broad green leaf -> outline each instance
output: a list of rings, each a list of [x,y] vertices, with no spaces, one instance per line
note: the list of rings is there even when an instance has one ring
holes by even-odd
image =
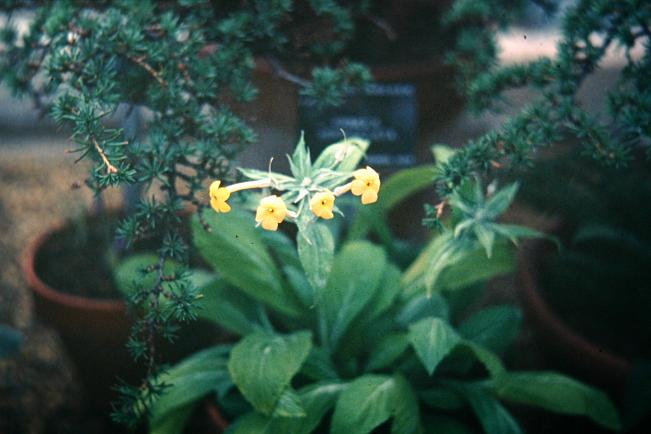
[[[300,373],[316,381],[333,380],[337,380],[339,376],[330,356],[326,350],[320,347],[313,346],[307,358],[303,364]]]
[[[402,355],[406,350],[409,344],[409,341],[405,333],[393,333],[386,336],[375,346],[375,350],[371,353],[366,364],[365,371],[370,371],[382,369],[387,367]]]
[[[292,266],[287,266],[283,267],[283,271],[286,278],[293,291],[305,307],[311,309],[314,305],[314,291],[312,286],[308,280],[302,265],[299,264],[298,267]]]
[[[437,317],[445,320],[449,320],[449,309],[446,299],[438,293],[434,293],[430,298],[424,292],[406,301],[395,317],[396,321],[400,327],[405,328],[422,319],[428,317]]]
[[[397,375],[393,377],[395,382],[394,391],[394,398],[393,420],[391,430],[391,434],[411,434],[422,433],[422,429],[420,423],[420,415],[418,399],[410,383],[402,375]]]
[[[537,406],[553,412],[586,416],[598,424],[610,429],[621,430],[621,424],[618,411],[605,393],[559,373],[551,372],[511,372],[503,375],[495,382],[496,392],[500,398],[510,401],[528,405]]]
[[[419,290],[423,285],[428,295],[432,294],[435,289],[440,289],[439,280],[445,270],[459,262],[469,254],[473,249],[474,245],[464,238],[455,238],[452,232],[448,231],[433,239],[425,248],[403,275],[402,285],[410,291]]]
[[[287,235],[280,231],[262,231],[258,233],[267,247],[269,247],[275,256],[283,266],[291,266],[300,267],[300,260],[299,260],[294,241]]]
[[[153,424],[150,424],[149,430],[149,434],[181,434],[193,410],[194,405],[190,404],[176,409],[167,413]]]
[[[380,285],[386,264],[386,256],[382,249],[367,242],[352,242],[344,245],[341,251],[336,257],[326,286],[317,298],[317,308],[325,327],[326,336],[321,336],[330,348],[336,348],[339,341],[355,318],[373,298]]]
[[[333,407],[340,392],[346,388],[346,384],[335,382],[325,382],[309,385],[299,390],[297,394],[305,411],[305,416],[298,418],[275,417],[271,418],[258,413],[251,413],[242,417],[238,421],[228,432],[238,434],[308,434],[316,429],[327,412]]]
[[[516,183],[512,183],[496,192],[492,197],[487,198],[484,208],[484,215],[487,220],[493,220],[504,212],[510,205],[513,201],[517,193],[519,186],[517,182]]]
[[[431,375],[443,358],[451,352],[460,341],[460,337],[454,329],[443,320],[439,318],[429,317],[421,320],[409,327],[409,340],[416,353],[430,375]]]
[[[492,257],[487,258],[483,248],[477,247],[464,253],[456,263],[452,264],[443,271],[438,281],[436,290],[455,290],[486,281],[496,276],[510,273],[514,271],[516,266],[516,260],[513,248],[506,242],[498,240],[495,244]]]
[[[246,335],[254,331],[258,325],[258,312],[257,303],[245,294],[235,290],[227,285],[223,279],[216,279],[201,289],[202,297],[195,302],[198,308],[198,317],[218,324],[224,328],[232,332],[242,336]]]
[[[280,272],[274,263],[266,249],[262,240],[253,224],[253,216],[234,210],[226,214],[210,212],[204,213],[204,218],[210,227],[210,231],[206,231],[196,215],[193,219],[192,226],[194,243],[205,260],[227,281],[251,297],[288,316],[296,317],[301,314],[300,304],[283,282]]]
[[[281,394],[273,411],[272,416],[274,418],[278,417],[287,418],[301,418],[306,416],[306,413],[301,403],[301,399],[294,390],[288,387]]]
[[[465,338],[473,342],[493,351],[501,352],[507,349],[514,341],[517,337],[519,333],[522,320],[522,313],[515,305],[499,305],[486,308],[477,312],[461,323],[458,328],[459,333]]]
[[[415,193],[433,185],[434,166],[429,165],[400,170],[382,183],[378,202],[376,206],[368,207],[361,207],[354,219],[349,230],[349,239],[360,239],[365,237],[371,229],[377,229],[376,222],[386,220],[388,211]]]
[[[232,350],[228,363],[228,367],[232,380],[245,397],[257,411],[267,415],[271,415],[281,395],[289,385],[292,378],[298,372],[309,353],[311,346],[311,335],[307,330],[289,335],[280,335],[263,332],[256,332],[245,337]]]
[[[469,403],[474,412],[477,416],[486,434],[521,434],[522,430],[518,423],[494,396],[491,392],[481,385],[469,384],[458,389]]]
[[[475,359],[477,359],[485,368],[493,379],[498,380],[506,371],[501,360],[495,353],[473,342],[467,340],[459,341],[459,343],[454,351],[466,351],[471,353]]]
[[[365,310],[364,316],[368,319],[368,322],[376,318],[388,310],[392,306],[402,289],[400,285],[401,272],[397,267],[389,263],[385,268],[381,282],[381,286]]]
[[[365,375],[354,380],[341,394],[336,404],[331,425],[331,434],[367,434],[393,416],[394,422],[391,433],[400,434],[411,434],[419,432],[419,417],[416,397],[407,382],[400,376],[393,377],[376,375]]]
[[[231,382],[226,367],[226,355],[229,347],[219,346],[198,352],[171,368],[158,379],[160,383],[169,385],[164,391],[154,402],[152,406],[149,420],[152,427],[171,422],[162,420],[170,414],[191,404],[210,392],[228,388]]]
[[[305,227],[299,227],[297,238],[298,255],[309,282],[315,291],[322,290],[325,286],[333,264],[334,258],[334,240],[331,232],[324,224],[315,222],[306,225]]]
[[[328,383],[316,383],[301,389],[298,394],[305,410],[305,417],[299,418],[275,418],[270,421],[267,431],[268,434],[282,433],[285,434],[307,434],[315,430],[327,412],[332,409],[341,391],[345,389],[346,385],[342,383],[326,382]]]
[[[351,172],[356,169],[369,146],[369,142],[363,139],[354,137],[330,145],[325,148],[313,164],[313,169],[321,169],[323,168],[334,169],[336,165],[337,170],[343,172]]]

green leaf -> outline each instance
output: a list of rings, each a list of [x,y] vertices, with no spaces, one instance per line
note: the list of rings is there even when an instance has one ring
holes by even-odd
[[[336,257],[326,286],[317,299],[317,308],[325,327],[323,339],[330,348],[336,348],[337,344],[355,318],[373,298],[380,285],[386,263],[386,256],[382,249],[367,242],[352,242],[344,245],[341,251]]]
[[[442,319],[430,317],[421,320],[409,327],[409,340],[416,353],[426,369],[430,376],[444,357],[449,354],[460,341],[460,338],[454,329]]]
[[[195,302],[198,309],[197,313],[199,318],[213,322],[236,334],[243,336],[253,332],[258,326],[258,306],[256,302],[244,294],[229,287],[223,279],[217,279],[201,288],[202,297]]]
[[[394,416],[394,422],[391,433],[410,434],[419,432],[419,418],[417,400],[408,383],[400,376],[365,375],[354,380],[341,394],[336,404],[330,430],[331,434],[366,434]]]
[[[400,285],[401,271],[394,265],[389,263],[385,268],[381,281],[381,286],[365,310],[364,316],[368,320],[365,322],[370,322],[388,310],[393,304],[396,299],[399,295],[402,289]]]
[[[186,424],[189,417],[191,416],[194,405],[188,405],[186,406],[177,408],[177,409],[169,412],[154,423],[150,424],[149,430],[149,434],[181,434]]]
[[[172,423],[164,420],[167,416],[181,409],[198,400],[211,391],[223,390],[228,388],[231,383],[226,366],[226,355],[229,347],[217,346],[197,353],[184,360],[170,369],[159,378],[159,382],[170,386],[153,402],[149,419],[151,426]]]
[[[349,230],[349,239],[360,239],[365,237],[371,229],[377,229],[376,222],[386,220],[388,211],[415,193],[433,185],[434,166],[428,165],[401,170],[396,173],[383,182],[380,193],[379,200],[375,206],[371,206],[361,207],[354,219]]]
[[[469,403],[474,412],[477,416],[486,434],[522,434],[522,430],[518,423],[493,395],[481,385],[468,384],[458,389]]]
[[[256,410],[267,415],[271,415],[280,397],[289,385],[292,378],[299,370],[309,353],[311,346],[311,335],[307,330],[289,335],[280,335],[263,332],[258,332],[248,335],[233,348],[228,363],[228,369],[234,382],[247,400],[251,403]]]
[[[322,168],[332,169],[336,168],[340,172],[351,172],[356,169],[369,146],[369,142],[363,139],[354,137],[346,140],[329,145],[323,150],[313,165],[313,169],[324,169]]]
[[[525,226],[510,224],[500,224],[495,223],[488,225],[495,233],[508,238],[516,245],[519,239],[526,239],[537,238],[546,239],[555,243],[558,249],[562,247],[559,239],[555,237],[536,230]]]
[[[210,228],[210,232],[205,230],[196,215],[193,219],[192,227],[194,243],[204,259],[227,281],[251,297],[288,316],[297,317],[302,313],[299,302],[283,282],[280,272],[267,251],[257,229],[253,226],[253,219],[251,215],[234,210],[227,214],[210,212],[204,213],[204,218]]]
[[[346,388],[346,384],[335,382],[325,382],[323,383],[316,383],[305,387],[298,391],[297,395],[305,410],[305,416],[297,418],[275,417],[271,418],[258,413],[250,413],[240,418],[229,430],[228,434],[308,434],[316,429],[327,412],[333,407],[340,392]]]
[[[300,267],[300,262],[294,241],[286,234],[280,231],[261,231],[259,234],[266,245],[270,248],[272,252],[282,265],[289,266]]]
[[[327,382],[325,383],[316,383],[301,389],[298,394],[299,397],[305,410],[305,417],[288,419],[289,418],[276,418],[270,421],[267,433],[272,434],[280,433],[287,434],[307,434],[315,430],[327,412],[331,410],[342,390],[346,388],[346,384],[335,382]]]
[[[515,271],[516,265],[516,260],[513,248],[507,242],[499,241],[495,243],[491,259],[487,257],[483,249],[478,247],[464,252],[458,260],[443,271],[438,281],[436,290],[455,290],[460,289],[486,281],[494,277]]]
[[[466,351],[472,354],[473,357],[483,364],[483,365],[493,379],[498,380],[506,371],[500,358],[493,352],[471,341],[464,340],[459,343],[455,349],[456,352],[461,351]]]
[[[418,398],[409,382],[402,375],[397,375],[393,377],[395,382],[393,396],[394,401],[393,418],[391,429],[391,434],[412,434],[421,433],[422,429],[420,425],[420,415]]]
[[[387,367],[402,355],[406,350],[409,344],[409,341],[406,333],[393,333],[386,336],[374,347],[375,349],[370,355],[366,364],[365,371],[379,370]]]
[[[477,312],[460,324],[458,328],[459,333],[466,339],[496,352],[501,352],[507,349],[514,341],[517,337],[519,333],[522,320],[522,314],[519,308],[512,305],[500,305],[486,308]]]
[[[330,356],[326,350],[320,347],[312,347],[310,352],[302,367],[300,373],[316,381],[331,380],[337,380],[339,376]]]
[[[448,146],[444,145],[433,145],[431,148],[437,167],[439,167],[447,163],[450,158],[458,151]]]
[[[314,290],[317,291],[322,290],[325,286],[333,264],[334,258],[334,240],[331,232],[324,224],[315,222],[308,224],[304,227],[299,226],[299,231],[297,235],[297,245],[299,258],[308,279]]]
[[[291,157],[288,157],[292,174],[298,181],[311,176],[312,163],[309,150],[305,145],[304,134],[303,131]]]
[[[306,412],[302,406],[300,398],[294,390],[288,387],[281,394],[273,411],[272,417],[297,418],[306,417]]]
[[[621,430],[621,424],[618,412],[605,393],[566,376],[553,372],[511,372],[503,375],[495,382],[497,395],[501,398],[510,401],[540,407],[550,411],[567,414],[587,416],[599,425],[615,430]]]
[[[491,197],[487,198],[484,208],[484,215],[487,220],[493,220],[507,210],[510,205],[513,201],[517,193],[519,186],[517,182],[509,185],[499,190]]]
[[[395,317],[397,323],[401,328],[406,328],[413,323],[427,317],[437,317],[445,320],[449,320],[449,310],[447,302],[443,296],[438,293],[434,293],[430,298],[424,292],[412,298],[404,304]]]
[[[487,257],[491,258],[493,250],[493,246],[495,241],[495,233],[488,227],[480,223],[473,226],[473,230],[478,240],[484,249]]]

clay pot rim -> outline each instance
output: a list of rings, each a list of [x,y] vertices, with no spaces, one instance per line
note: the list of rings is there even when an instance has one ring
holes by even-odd
[[[553,338],[555,347],[571,348],[572,353],[587,362],[595,372],[610,382],[621,384],[630,374],[632,370],[632,363],[624,357],[607,349],[601,348],[587,338],[582,336],[555,313],[541,294],[541,289],[538,279],[540,260],[551,246],[543,240],[530,240],[523,245],[518,256],[518,272],[520,284],[517,289],[526,312],[535,324],[537,331],[545,335],[546,340]]]
[[[73,309],[82,309],[90,311],[105,313],[119,313],[126,312],[126,304],[123,300],[113,299],[93,299],[63,292],[53,288],[43,281],[36,272],[36,256],[43,246],[53,235],[62,230],[71,224],[71,219],[63,219],[48,228],[29,243],[23,254],[21,263],[24,275],[27,283],[30,288],[41,297],[57,304],[66,306]]]

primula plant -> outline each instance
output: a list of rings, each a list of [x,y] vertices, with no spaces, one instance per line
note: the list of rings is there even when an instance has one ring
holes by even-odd
[[[488,198],[478,184],[470,186],[471,197],[461,195],[451,202],[459,211],[446,220],[442,234],[434,237],[405,271],[400,269],[381,246],[362,240],[333,243],[344,236],[323,223],[337,210],[333,200],[349,190],[367,202],[378,197],[379,175],[370,169],[356,169],[366,144],[353,139],[327,147],[311,166],[302,141],[290,159],[293,177],[270,172],[240,170],[253,180],[229,186],[212,185],[212,209],[194,217],[192,227],[194,244],[214,272],[195,270],[192,276],[201,290],[199,317],[216,323],[239,337],[236,343],[205,349],[164,372],[154,382],[162,393],[154,398],[143,394],[136,404],[141,411],[147,405],[150,432],[180,433],[193,410],[207,396],[232,423],[228,433],[364,434],[390,428],[391,433],[466,432],[478,424],[486,433],[519,433],[523,430],[502,402],[532,405],[552,411],[586,416],[612,430],[620,426],[617,412],[604,393],[558,373],[509,371],[500,357],[516,338],[522,315],[514,305],[491,306],[470,315],[462,315],[482,281],[514,269],[513,251],[509,239],[540,235],[528,229],[496,223],[496,218],[510,205],[517,187],[489,188]],[[118,278],[127,290],[144,259],[134,255],[118,269]],[[225,203],[244,188],[269,188],[279,195],[262,194],[262,200],[241,200],[239,205]],[[280,219],[297,223],[296,244],[282,229]],[[472,423],[458,416],[469,407],[477,417]],[[376,202],[369,209],[382,204],[384,189]]]

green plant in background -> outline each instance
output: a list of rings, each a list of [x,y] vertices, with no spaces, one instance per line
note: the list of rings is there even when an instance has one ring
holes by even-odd
[[[196,270],[192,274],[202,293],[198,315],[241,337],[234,345],[222,345],[199,352],[161,374],[154,384],[163,392],[154,399],[144,393],[135,405],[140,412],[147,406],[151,433],[180,433],[195,405],[208,393],[233,422],[229,433],[308,433],[312,432],[369,433],[390,421],[392,433],[409,433],[447,431],[469,432],[469,428],[454,415],[469,406],[487,433],[519,433],[522,429],[500,400],[535,406],[563,413],[584,415],[613,430],[620,426],[617,412],[604,393],[555,372],[510,372],[500,358],[516,338],[521,318],[519,310],[513,305],[491,306],[464,318],[464,309],[477,293],[474,289],[491,277],[514,270],[514,256],[508,240],[541,235],[529,229],[495,223],[495,219],[510,205],[517,187],[511,186],[492,192],[487,199],[477,184],[469,187],[472,198],[459,194],[452,204],[459,209],[405,271],[394,265],[384,249],[365,240],[345,241],[335,248],[323,240],[344,238],[313,216],[297,234],[296,244],[284,233],[254,227],[251,213],[231,208],[228,213],[208,211],[193,218],[193,242],[214,273]],[[137,255],[127,259],[115,272],[123,290],[130,293],[148,259]],[[329,146],[317,160],[332,167],[346,142]],[[354,169],[360,156],[357,152],[338,163]],[[242,171],[253,177],[274,177],[281,184],[279,174]],[[292,157],[292,165],[306,156],[301,143]],[[256,201],[246,201],[241,205],[253,209]],[[308,195],[317,193],[309,192],[298,200],[308,204]]]
[[[525,86],[535,91],[537,98],[506,122],[503,127],[470,142],[441,169],[438,178],[441,193],[447,196],[465,180],[478,174],[491,176],[506,165],[527,165],[532,163],[532,155],[539,148],[570,138],[576,138],[583,148],[583,152],[606,166],[625,167],[632,159],[651,148],[651,80],[649,76],[651,21],[651,4],[642,0],[629,0],[614,2],[603,0],[581,0],[567,9],[563,18],[561,39],[557,46],[559,52],[554,59],[544,57],[530,63],[490,68],[487,72],[472,76],[465,87],[470,106],[477,110],[499,106],[493,102],[505,101],[504,91]],[[626,63],[620,74],[618,83],[608,94],[606,108],[589,112],[577,101],[577,94],[586,78],[598,69],[608,50],[620,48],[626,56]],[[635,56],[634,47],[641,53]],[[476,2],[465,2],[468,7]]]
[[[136,358],[143,359],[151,375],[156,371],[155,334],[173,338],[178,323],[195,317],[193,303],[198,294],[185,272],[165,274],[165,264],[171,260],[187,264],[188,252],[181,236],[181,219],[177,213],[189,204],[204,208],[203,185],[207,179],[232,179],[231,161],[241,149],[255,141],[253,130],[235,112],[235,105],[252,101],[258,92],[250,81],[256,55],[291,57],[291,38],[286,23],[294,21],[295,2],[283,1],[221,4],[200,0],[162,2],[125,0],[93,2],[44,2],[2,1],[0,79],[17,95],[32,98],[36,107],[70,129],[80,159],[85,158],[93,163],[86,183],[97,195],[108,187],[139,184],[142,192],[134,212],[120,225],[119,234],[128,244],[156,236],[162,240],[157,258],[150,263],[137,295],[131,298],[136,312],[153,305],[137,322],[128,346]],[[338,103],[346,90],[370,79],[367,69],[351,62],[332,68],[324,65],[314,70],[314,82],[302,81],[303,91],[318,96],[323,102]],[[333,2],[316,0],[305,7],[316,17],[334,25],[329,35],[334,47],[324,53],[319,41],[308,42],[302,47],[320,59],[344,48],[354,25],[351,11]],[[123,106],[144,110],[146,121],[137,138],[127,137],[123,130],[111,127],[107,121]],[[168,284],[174,287],[170,311],[164,309],[158,298]],[[21,33],[17,27],[21,19],[28,19],[28,29]],[[124,386],[123,391],[128,397],[141,389]],[[156,391],[147,379],[141,386]]]

